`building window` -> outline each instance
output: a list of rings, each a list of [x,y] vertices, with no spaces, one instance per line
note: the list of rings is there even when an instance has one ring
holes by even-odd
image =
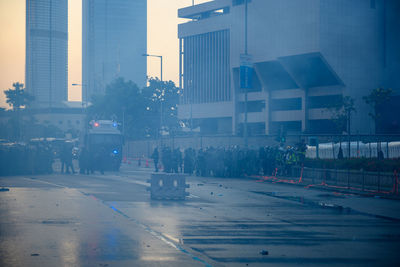
[[[331,120],[310,120],[309,123],[309,130],[308,128],[309,133],[314,134],[341,134],[344,130],[345,132],[345,127],[344,128],[340,128],[339,129],[340,125]],[[344,127],[346,124],[343,124]]]
[[[281,122],[272,122],[271,125],[271,129],[270,127],[271,134],[286,133],[297,133],[301,132],[302,128],[302,122],[300,121],[285,121]]]
[[[271,111],[276,111],[295,110],[301,110],[302,108],[302,99],[300,98],[288,98],[286,99],[272,99],[270,106],[271,107]]]
[[[264,135],[265,133],[265,123],[261,122],[259,123],[247,123],[247,131],[249,136],[260,135]],[[239,136],[243,136],[244,128],[244,123],[240,123],[238,126],[238,134]]]
[[[263,112],[265,109],[265,101],[261,100],[257,101],[248,101],[247,106],[247,111],[250,112]],[[238,104],[238,108],[240,113],[244,113],[245,111],[245,102],[239,102]]]
[[[232,0],[232,5],[235,6],[245,4],[245,2],[246,0]],[[247,2],[250,3],[251,1],[252,0],[247,0]]]
[[[336,106],[342,102],[343,95],[325,95],[323,96],[316,96],[308,97],[308,108],[312,109],[321,108],[331,108]]]
[[[206,103],[226,101],[231,101],[230,82],[230,57],[229,30],[223,30],[221,31],[211,32],[197,35],[189,36],[182,39],[183,46],[183,50],[181,54],[183,61],[183,87],[184,93],[183,98],[183,102],[187,104],[192,103]]]

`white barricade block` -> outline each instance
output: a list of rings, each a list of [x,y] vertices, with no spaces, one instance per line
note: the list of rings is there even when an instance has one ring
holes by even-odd
[[[186,196],[190,195],[184,190],[190,186],[186,184],[186,175],[182,174],[170,173],[153,173],[150,180],[146,181],[152,185],[146,190],[150,191],[152,199],[179,199],[183,200]]]

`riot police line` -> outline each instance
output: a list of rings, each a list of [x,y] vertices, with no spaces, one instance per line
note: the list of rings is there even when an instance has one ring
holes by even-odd
[[[0,176],[36,174],[50,174],[54,172],[54,162],[60,161],[60,173],[74,174],[78,171],[74,169],[73,159],[78,159],[79,165],[79,171],[82,175],[96,172],[104,173],[104,161],[106,160],[101,150],[97,153],[90,153],[84,146],[79,152],[73,141],[61,139],[56,140],[38,139],[27,143],[5,142],[0,142]]]
[[[301,166],[304,162],[307,147],[303,141],[292,147],[281,145],[261,147],[257,150],[254,149],[242,148],[235,146],[227,148],[221,147],[216,148],[212,147],[196,150],[192,148],[186,148],[183,152],[178,148],[173,149],[165,146],[160,149],[155,148],[151,156],[155,165],[155,171],[159,172],[159,165],[163,167],[163,171],[169,173],[173,172],[178,173],[182,172],[190,175],[222,177],[240,177],[254,175],[263,175],[268,176],[272,175],[291,176],[291,170],[293,166]]]
[[[52,163],[53,165],[54,156],[52,148],[48,142],[34,142],[30,143],[0,143],[0,175],[4,176],[7,175],[40,174],[48,174],[53,172]]]

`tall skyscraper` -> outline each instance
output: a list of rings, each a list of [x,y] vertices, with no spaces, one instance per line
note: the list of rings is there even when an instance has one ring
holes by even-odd
[[[141,87],[145,85],[146,81],[146,57],[141,56],[147,51],[147,0],[141,0],[130,1],[122,0],[83,0],[82,43],[83,41],[82,56],[82,97],[83,101],[90,101],[91,96],[95,94],[103,94],[107,85],[114,79],[118,77],[122,77],[126,80],[131,80]]]
[[[67,90],[68,54],[68,0],[26,0],[26,79],[25,79],[27,91],[35,97],[33,107],[55,107],[60,105],[62,101],[66,101],[68,94]]]

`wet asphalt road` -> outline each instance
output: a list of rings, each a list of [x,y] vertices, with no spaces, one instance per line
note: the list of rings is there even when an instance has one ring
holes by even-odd
[[[59,174],[34,176],[0,177],[0,186],[10,190],[0,192],[0,266],[266,266],[320,265],[341,266],[396,266],[400,259],[400,201],[353,195],[289,185],[273,184],[250,179],[224,179],[197,177],[188,177],[190,196],[184,201],[152,201],[146,189],[151,170],[134,166],[123,166],[122,172],[90,175],[63,175]]]

